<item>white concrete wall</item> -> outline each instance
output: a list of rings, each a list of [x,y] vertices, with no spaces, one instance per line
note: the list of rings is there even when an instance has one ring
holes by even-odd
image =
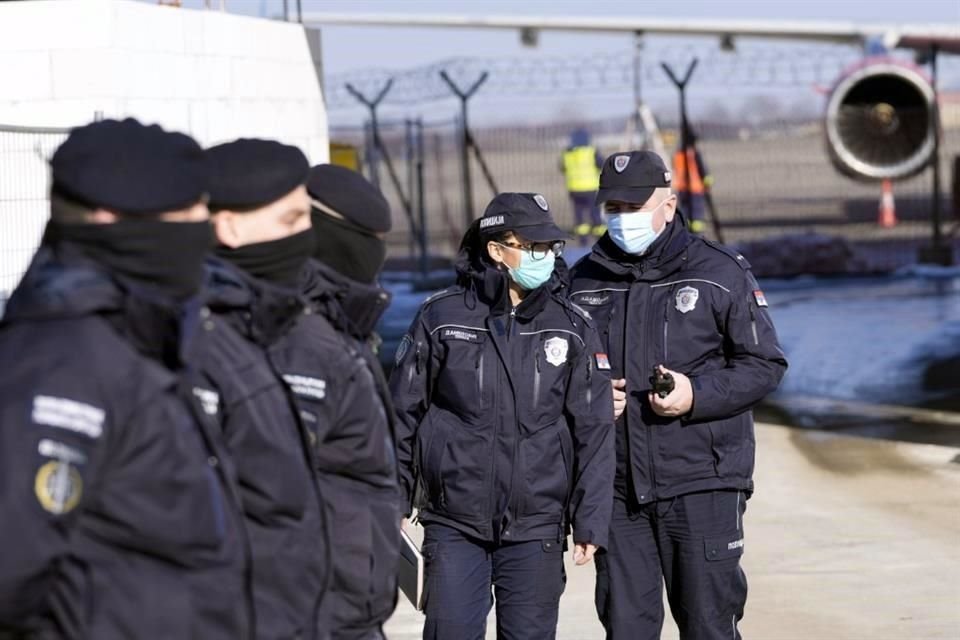
[[[327,121],[320,84],[308,39],[320,37],[298,25],[211,11],[191,10],[123,0],[39,0],[30,2],[0,3],[0,124],[51,126],[73,126],[89,121],[98,110],[106,117],[132,116],[191,134],[206,145],[244,136],[275,138],[301,147],[314,164],[328,159]]]
[[[0,2],[0,126],[72,127],[92,121],[96,113],[115,118],[129,116],[191,134],[204,146],[241,137],[270,137],[300,147],[313,164],[329,161],[327,120],[319,75],[319,33],[298,25],[211,11],[191,10],[123,0],[37,0],[29,2]],[[26,136],[0,131],[0,301],[16,283],[37,243],[47,216],[45,162],[62,136]]]

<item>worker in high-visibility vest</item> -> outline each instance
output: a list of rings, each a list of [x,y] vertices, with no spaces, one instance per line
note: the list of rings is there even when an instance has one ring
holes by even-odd
[[[673,159],[672,185],[678,196],[679,203],[689,218],[689,229],[695,233],[702,234],[706,228],[706,190],[713,185],[713,178],[709,173],[701,155],[696,147],[696,136],[691,131],[687,137],[688,141],[685,152],[682,143],[675,153]],[[687,183],[688,163],[689,161],[689,184]]]
[[[576,129],[571,134],[570,146],[562,154],[561,168],[565,176],[567,190],[569,194],[574,212],[574,234],[584,246],[605,233],[606,229],[599,208],[594,201],[599,183],[600,168],[603,162],[603,158],[591,143],[589,132],[583,129]]]

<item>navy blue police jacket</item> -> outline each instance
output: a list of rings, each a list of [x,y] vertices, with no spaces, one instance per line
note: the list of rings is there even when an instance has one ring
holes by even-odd
[[[236,479],[217,430],[201,418],[178,374],[194,340],[197,315],[169,307],[131,284],[109,276],[67,244],[41,247],[9,303],[0,328],[0,545],[0,635],[46,638],[147,639],[160,638],[227,639],[250,637],[251,614],[242,519],[235,497]]]
[[[428,298],[399,346],[390,384],[398,416],[397,437],[401,485],[408,514],[415,495],[422,491],[419,519],[426,523],[442,523],[484,541],[506,542],[563,538],[572,524],[574,541],[606,546],[611,512],[614,464],[613,414],[609,367],[594,326],[585,313],[566,299],[564,262],[558,258],[551,281],[528,293],[519,306],[511,307],[506,274],[463,252],[458,265],[458,285]]]
[[[787,367],[764,298],[745,258],[732,250],[689,233],[680,213],[642,257],[632,256],[620,250],[606,234],[571,270],[570,298],[592,315],[609,355],[614,379],[627,379],[627,407],[617,422],[617,496],[644,503],[697,491],[728,489],[752,492],[755,446],[752,407],[777,387]],[[691,378],[694,407],[682,418],[660,417],[653,412],[647,397],[653,367],[660,364]]]
[[[255,278],[227,262],[211,257],[207,262],[203,317],[203,338],[193,363],[198,376],[192,380],[193,391],[220,425],[238,472],[240,495],[251,548],[257,638],[315,638],[319,606],[328,582],[330,548],[323,502],[317,485],[310,432],[301,422],[292,397],[281,378],[282,374],[269,357],[270,350],[300,320],[305,305],[295,289],[286,290]]]
[[[326,506],[332,546],[331,583],[324,600],[321,622],[333,640],[370,637],[389,618],[396,605],[396,574],[399,551],[399,507],[395,450],[390,404],[379,365],[364,343],[389,301],[389,296],[378,287],[352,282],[320,263],[310,260],[302,273],[302,291],[308,302],[307,312],[270,350],[271,355],[293,395],[303,421],[313,432],[315,466]]]

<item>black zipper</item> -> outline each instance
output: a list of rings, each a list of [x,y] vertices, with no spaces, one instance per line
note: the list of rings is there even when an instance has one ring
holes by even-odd
[[[514,319],[515,321],[517,308],[512,306],[507,322],[506,327],[506,339],[509,341],[511,335],[513,324]]]
[[[535,354],[535,366],[533,392],[533,407],[535,410],[538,406],[540,394],[541,378],[541,357],[542,343],[540,348],[538,348]]]
[[[665,304],[663,337],[663,366],[667,367],[668,353],[668,338],[669,316],[669,297],[666,306]]]
[[[478,372],[478,389],[479,399],[482,408],[483,404],[484,384],[484,365],[485,345],[481,343],[475,365]]]
[[[648,447],[648,460],[650,472],[650,496],[651,500],[656,500],[656,486],[653,450],[654,446],[653,439],[654,428],[644,428]],[[653,325],[655,307],[651,304],[647,304],[648,311],[647,316],[647,326]],[[654,290],[648,286],[646,290],[651,299],[653,298]],[[650,353],[648,347],[649,342],[644,345],[644,355],[646,356]],[[645,357],[642,362],[650,362],[650,357]]]
[[[586,407],[587,411],[591,411],[592,407],[592,386],[591,382],[593,366],[593,355],[588,354],[587,360],[586,383]]]
[[[500,422],[499,405],[499,394],[502,383],[502,366],[497,366],[497,377],[491,410],[495,412],[493,435],[491,443],[490,467],[487,496],[488,500],[485,514],[488,521],[492,521],[493,511],[495,496],[494,492],[496,476],[496,456],[498,436]],[[490,534],[496,534],[492,530]]]

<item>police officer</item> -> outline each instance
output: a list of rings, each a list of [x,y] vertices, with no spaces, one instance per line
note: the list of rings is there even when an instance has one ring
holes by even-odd
[[[390,382],[398,415],[398,453],[406,511],[420,484],[427,498],[418,515],[425,525],[426,591],[425,640],[482,640],[494,585],[499,639],[554,639],[560,598],[565,582],[562,553],[568,525],[572,524],[576,564],[588,563],[597,548],[606,546],[612,496],[614,454],[609,366],[589,316],[565,298],[565,265],[560,256],[564,234],[555,226],[546,201],[540,194],[506,193],[496,196],[465,236],[461,246],[457,285],[427,300],[401,343]]]
[[[195,420],[177,377],[199,323],[193,297],[201,285],[203,259],[212,241],[205,200],[209,177],[203,150],[189,137],[130,120],[105,120],[73,130],[52,158],[51,220],[29,270],[12,296],[0,329],[0,539],[0,629],[33,637],[119,639],[142,638],[230,639],[247,637],[250,620],[241,516],[233,499],[234,486],[215,430],[205,431],[201,420]]]
[[[206,302],[210,315],[204,325],[205,348],[194,362],[201,375],[194,390],[220,422],[239,474],[242,505],[251,542],[257,637],[267,639],[313,638],[317,635],[316,621],[327,578],[329,548],[322,504],[315,479],[311,435],[301,423],[278,369],[267,354],[301,317],[305,306],[299,294],[299,272],[314,250],[305,180],[310,166],[300,149],[271,140],[242,139],[209,148],[211,171],[210,204],[217,243],[216,258],[209,261]]]
[[[689,233],[670,188],[670,173],[656,153],[635,151],[611,156],[603,167],[598,197],[607,215],[609,231],[572,270],[571,299],[589,310],[608,348],[614,375],[617,453],[616,487],[609,548],[597,560],[597,608],[609,639],[658,638],[663,620],[661,585],[664,580],[672,612],[684,640],[740,638],[735,626],[743,614],[747,584],[739,561],[744,549],[743,512],[753,490],[754,438],[751,407],[776,388],[787,366],[761,292],[742,255]],[[673,391],[665,384],[654,394],[652,381],[667,374],[672,377]]]
[[[271,351],[296,400],[302,419],[317,431],[315,460],[331,526],[332,581],[323,606],[324,624],[333,640],[374,640],[382,638],[382,626],[395,608],[400,516],[392,407],[381,367],[373,350],[377,342],[374,329],[391,298],[375,281],[386,257],[383,236],[392,226],[389,206],[381,193],[358,173],[332,164],[311,168],[308,184],[317,252],[303,273],[302,288],[310,303],[309,311]]]

